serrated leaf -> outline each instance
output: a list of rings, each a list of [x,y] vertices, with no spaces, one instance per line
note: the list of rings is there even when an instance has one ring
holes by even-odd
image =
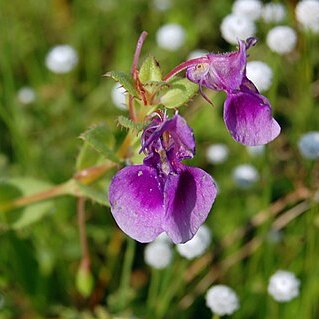
[[[170,82],[171,87],[160,97],[160,101],[165,107],[170,108],[177,108],[182,105],[187,103],[195,94],[198,90],[198,85],[192,82],[185,78],[181,79],[176,79]]]
[[[133,96],[138,97],[138,95],[133,83],[132,79],[130,74],[120,71],[109,71],[111,72],[107,72],[104,76],[110,77],[122,85],[129,94]]]
[[[101,160],[102,156],[97,152],[92,152],[92,147],[88,142],[84,142],[77,157],[76,162],[76,170],[77,172],[87,168],[90,167],[94,166]]]
[[[135,123],[130,119],[124,116],[119,116],[118,119],[118,123],[123,127],[129,129],[136,130],[138,132],[142,130],[143,130],[144,126],[142,123]]]
[[[162,75],[158,61],[152,56],[149,56],[143,63],[140,69],[139,74],[139,78],[142,83],[145,84],[149,82],[157,82],[162,81]]]
[[[112,133],[109,129],[106,124],[101,124],[99,125],[91,128],[85,132],[80,135],[80,137],[98,152],[102,155],[108,159],[109,159],[114,162],[120,162],[120,161],[113,150],[111,145],[113,144],[113,137]]]
[[[38,221],[51,212],[53,208],[53,204],[52,201],[45,201],[32,204],[23,208],[11,210],[6,212],[0,212],[0,226],[4,229],[13,229],[17,230],[26,227]],[[8,204],[13,200],[20,197],[34,194],[46,190],[52,186],[48,183],[31,178],[15,178],[11,179],[0,181],[0,206]]]

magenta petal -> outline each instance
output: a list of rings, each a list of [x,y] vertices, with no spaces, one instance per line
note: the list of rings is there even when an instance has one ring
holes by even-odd
[[[157,175],[157,171],[153,168],[143,165],[136,165],[126,167],[121,170],[113,177],[109,190],[109,199],[112,213],[119,227],[127,234],[134,239],[141,242],[149,242],[155,239],[163,230],[161,226],[163,217],[165,213],[163,201],[163,191]]]
[[[206,219],[215,199],[217,191],[216,186],[211,176],[201,169],[194,167],[190,167],[184,166],[182,171],[178,174],[174,175],[172,174],[168,176],[165,186],[164,193],[164,201],[166,210],[165,219],[163,223],[163,228],[174,243],[183,243],[191,239],[197,231],[201,224],[203,224]]]
[[[280,126],[272,116],[272,112],[269,101],[263,96],[257,93],[251,92],[239,92],[237,93],[228,95],[224,105],[224,120],[226,125],[232,136],[236,141],[245,145],[252,146],[265,144],[276,138],[280,132]]]

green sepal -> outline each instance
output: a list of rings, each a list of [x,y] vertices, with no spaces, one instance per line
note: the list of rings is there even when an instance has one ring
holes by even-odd
[[[103,75],[105,76],[110,77],[116,81],[116,82],[120,83],[125,90],[131,95],[135,97],[138,97],[138,94],[133,83],[131,75],[128,73],[127,73],[120,71],[110,71]]]
[[[169,82],[170,86],[166,91],[160,98],[160,103],[164,105],[167,108],[177,108],[182,105],[185,104],[190,101],[191,98],[195,95],[198,90],[198,85],[192,82],[185,78],[181,79],[177,78],[176,80],[176,78]]]
[[[80,266],[76,275],[76,286],[79,293],[85,298],[90,296],[93,290],[94,284],[94,279],[92,274],[90,270],[84,267],[82,267]]]
[[[149,56],[143,63],[140,69],[139,74],[139,78],[142,83],[145,84],[149,82],[157,82],[162,81],[162,75],[158,61],[152,56]]]
[[[114,142],[114,138],[111,131],[106,124],[100,124],[89,129],[80,135],[80,138],[86,142],[104,157],[114,162],[119,163],[120,161],[116,155],[113,149]]]

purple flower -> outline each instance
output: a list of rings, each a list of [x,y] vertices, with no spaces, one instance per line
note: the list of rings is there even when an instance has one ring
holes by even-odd
[[[212,177],[200,168],[187,166],[181,163],[182,159],[192,158],[195,151],[195,143],[192,130],[181,116],[177,115],[170,119],[159,115],[145,128],[142,137],[142,150],[147,155],[142,165],[134,165],[123,168],[114,176],[109,189],[109,199],[112,213],[117,223],[122,230],[131,237],[140,242],[150,242],[163,232],[167,233],[174,243],[184,243],[191,239],[197,231],[201,224],[205,221],[215,199],[217,190]]]
[[[199,84],[201,94],[208,100],[202,91],[202,87],[206,87],[218,91],[226,91],[227,97],[224,106],[224,120],[227,128],[234,139],[238,142],[249,146],[253,146],[265,144],[276,138],[280,132],[280,127],[276,121],[272,116],[272,111],[269,101],[259,93],[255,86],[246,76],[247,50],[256,43],[256,39],[250,38],[245,41],[239,41],[239,51],[223,54],[212,54],[185,62],[170,72],[166,79],[186,68],[186,75],[189,80]]]

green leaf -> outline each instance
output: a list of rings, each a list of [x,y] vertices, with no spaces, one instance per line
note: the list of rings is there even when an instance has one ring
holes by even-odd
[[[80,137],[98,152],[106,158],[118,163],[120,161],[113,150],[112,147],[114,143],[114,139],[112,133],[106,124],[101,124],[99,125],[91,128],[85,132],[80,135]]]
[[[97,152],[92,152],[92,147],[89,143],[85,141],[82,146],[76,160],[76,170],[77,172],[87,168],[90,167],[94,166],[98,163],[99,163],[102,158],[102,156]]]
[[[143,63],[140,69],[139,74],[140,81],[144,84],[145,84],[149,82],[155,82],[162,81],[162,75],[158,61],[152,56],[149,56]]]
[[[107,195],[105,190],[103,191],[99,189],[98,190],[98,186],[89,185],[85,185],[80,183],[77,183],[80,190],[83,194],[85,197],[89,198],[95,202],[96,202],[104,206],[109,206],[109,202],[107,200]]]
[[[121,126],[125,128],[134,130],[138,132],[144,129],[144,124],[140,123],[135,123],[130,119],[124,116],[119,116],[118,118],[118,122]]]
[[[30,225],[38,221],[53,211],[53,201],[46,201],[35,203],[23,208],[11,210],[6,212],[0,212],[0,227],[5,230],[12,229],[17,230]],[[46,190],[52,186],[48,183],[31,178],[14,178],[0,181],[0,206],[10,205],[10,202],[15,199],[24,196],[28,196]]]
[[[191,82],[188,79],[185,78],[181,79],[174,79],[173,81],[169,82],[171,86],[169,89],[167,89],[165,93],[161,96],[160,101],[165,107],[170,108],[177,108],[182,105],[187,103],[195,94],[198,90],[198,85]]]
[[[107,72],[104,76],[110,77],[121,84],[126,90],[129,94],[133,96],[138,97],[138,95],[134,85],[130,74],[120,71],[109,71],[111,72]]]

